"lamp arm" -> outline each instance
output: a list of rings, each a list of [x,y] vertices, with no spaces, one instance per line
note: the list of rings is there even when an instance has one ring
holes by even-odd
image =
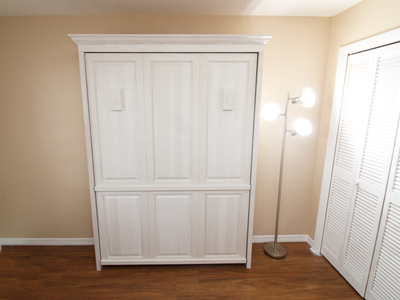
[[[292,97],[288,99],[293,103],[291,104],[295,104],[302,103],[300,99],[300,96],[296,97]]]

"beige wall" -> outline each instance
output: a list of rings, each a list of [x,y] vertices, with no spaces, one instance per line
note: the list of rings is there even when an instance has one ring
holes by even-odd
[[[323,169],[330,118],[338,55],[339,48],[348,44],[400,27],[400,0],[365,0],[332,18],[332,24],[325,86],[323,96],[323,105],[321,115],[320,128],[313,191],[310,203],[309,234],[313,238],[315,229]]]
[[[316,130],[310,137],[288,137],[285,160],[285,170],[280,229],[280,234],[308,234],[313,238],[316,221],[335,77],[337,56],[339,47],[395,28],[400,27],[400,2],[396,0],[366,0],[333,18],[283,17],[131,16],[0,17],[0,238],[25,237],[92,237],[85,148],[77,50],[76,45],[67,37],[67,33],[135,33],[270,34],[275,37],[266,45],[262,102],[277,101],[283,106],[286,92],[296,95],[307,85],[316,91],[318,102],[312,110],[296,106],[290,106],[289,119],[304,115],[311,120]],[[254,235],[273,234],[275,217],[281,138],[281,119],[271,123],[261,121]]]
[[[266,47],[262,103],[274,100],[283,105],[287,92],[294,96],[300,93],[303,87],[309,86],[315,89],[319,101],[317,106],[311,109],[298,106],[291,107],[290,120],[299,115],[309,117],[314,126],[318,126],[325,75],[331,22],[331,18],[293,17],[237,17],[173,16],[49,16],[45,17],[0,17],[0,24],[0,238],[35,238],[46,237],[67,238],[92,237],[82,106],[81,101],[77,46],[67,37],[68,33],[133,33],[270,34],[275,36]],[[318,136],[316,131],[308,138],[288,137],[281,223],[281,234],[308,234],[308,207],[312,191],[314,167]],[[261,122],[255,222],[255,235],[273,234],[276,206],[282,119],[271,123]]]

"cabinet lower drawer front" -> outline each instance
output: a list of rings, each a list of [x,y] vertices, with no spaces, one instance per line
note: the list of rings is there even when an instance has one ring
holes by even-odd
[[[246,263],[246,252],[248,217],[249,191],[211,191],[207,192],[189,191],[158,191],[156,192],[97,192],[98,219],[102,265],[145,264],[191,264]]]

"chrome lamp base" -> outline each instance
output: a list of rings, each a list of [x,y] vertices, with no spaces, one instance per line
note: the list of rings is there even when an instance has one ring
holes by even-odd
[[[281,245],[279,244],[276,245],[276,249],[274,253],[274,243],[267,243],[266,245],[265,243],[264,250],[265,254],[271,257],[272,258],[278,259],[282,259],[286,257],[287,253],[286,249]]]

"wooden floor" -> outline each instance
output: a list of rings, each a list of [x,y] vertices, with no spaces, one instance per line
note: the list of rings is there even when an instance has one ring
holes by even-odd
[[[244,265],[197,265],[175,266],[127,266],[105,267],[99,272],[95,270],[93,246],[3,246],[0,256],[0,299],[159,299],[362,299],[323,257],[314,257],[306,247],[306,243],[283,243],[289,255],[283,260],[271,259],[263,253],[263,244],[254,244],[252,269],[247,270]]]

